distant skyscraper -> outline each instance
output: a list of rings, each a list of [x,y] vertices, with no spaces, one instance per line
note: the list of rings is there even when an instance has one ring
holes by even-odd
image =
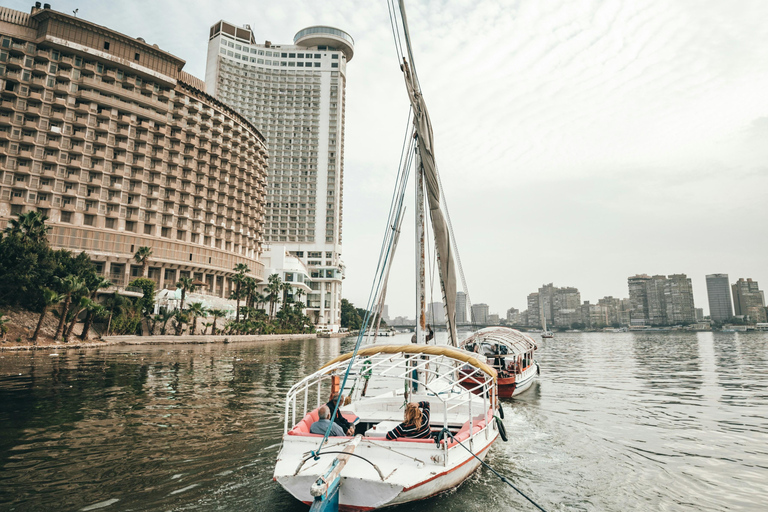
[[[208,92],[235,109],[256,126],[267,139],[270,159],[267,184],[264,241],[283,245],[310,268],[312,287],[307,297],[307,315],[317,323],[335,329],[340,323],[341,286],[345,267],[342,261],[342,213],[346,64],[353,58],[354,41],[346,32],[330,27],[309,27],[298,32],[290,45],[275,45],[268,41],[258,45],[250,26],[240,27],[220,20],[210,28],[206,72],[206,84]],[[211,122],[202,117],[203,124]]]
[[[694,302],[691,279],[684,274],[674,274],[668,276],[665,282],[665,287],[666,315],[668,324],[693,323],[696,321]]]
[[[541,308],[538,291],[527,295],[527,326],[542,327]]]
[[[456,299],[456,323],[458,324],[467,323],[467,297],[466,293],[462,291],[458,291]]]
[[[647,282],[651,280],[651,277],[645,274],[628,277],[629,298],[631,306],[630,321],[632,325],[645,325],[648,319],[648,309]]]
[[[384,304],[382,307],[381,313],[381,317],[384,321],[389,322],[388,305]]]
[[[752,322],[766,322],[766,313],[763,293],[759,289],[758,282],[751,279],[746,279],[740,278],[737,282],[732,285],[733,296],[735,315],[741,315],[748,316]]]
[[[668,325],[667,312],[667,308],[665,292],[665,288],[667,280],[666,276],[662,275],[654,275],[650,280],[646,281],[646,287],[647,307],[646,318],[650,325]]]
[[[442,302],[432,302],[427,305],[427,323],[434,325],[432,326],[444,324],[446,322],[445,315],[445,311],[444,306]]]
[[[579,289],[572,287],[564,287],[562,288],[555,288],[553,309],[554,325],[560,327],[571,327],[573,323],[581,322],[582,317],[581,312],[581,301]]]
[[[706,276],[707,289],[710,315],[711,320],[716,321],[723,321],[734,316],[731,297],[731,293],[728,274],[714,274]]]
[[[474,323],[482,325],[488,324],[489,308],[487,304],[482,303],[480,304],[472,304],[472,314]]]

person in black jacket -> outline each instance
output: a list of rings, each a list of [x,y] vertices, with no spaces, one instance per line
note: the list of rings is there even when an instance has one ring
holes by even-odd
[[[354,427],[341,413],[340,409],[336,411],[336,415],[333,419],[334,423],[338,424],[346,434],[350,436],[354,435]],[[335,391],[331,396],[329,402],[326,404],[332,414],[336,407],[336,403],[339,398],[339,392]]]

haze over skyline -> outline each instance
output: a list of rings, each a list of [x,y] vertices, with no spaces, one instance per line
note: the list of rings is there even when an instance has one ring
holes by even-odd
[[[488,302],[491,312],[502,315],[510,307],[526,309],[526,296],[544,283],[578,287],[584,300],[595,302],[602,296],[627,297],[627,277],[638,273],[661,274],[685,273],[692,278],[696,306],[708,311],[705,274],[728,273],[731,281],[749,277],[768,287],[766,220],[768,216],[768,25],[768,3],[756,1],[739,2],[739,8],[717,1],[578,1],[542,3],[528,1],[407,3],[416,64],[435,132],[437,158],[473,303]],[[309,25],[331,25],[349,32],[355,40],[355,55],[348,68],[343,258],[347,266],[343,296],[362,308],[366,303],[383,234],[409,107],[397,61],[385,2],[320,1],[256,2],[145,1],[114,3],[70,0],[52,3],[52,7],[138,38],[186,60],[185,71],[203,78],[209,27],[220,19],[251,26],[259,39],[289,45],[297,31]],[[412,220],[406,219],[387,301],[391,316],[414,316]],[[34,1],[10,1],[5,6],[28,12]],[[439,300],[437,289],[428,301]]]

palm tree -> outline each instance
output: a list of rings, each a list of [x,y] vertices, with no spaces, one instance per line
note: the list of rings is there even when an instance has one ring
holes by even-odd
[[[0,337],[3,341],[4,342],[5,341],[5,337],[8,331],[8,326],[6,325],[10,320],[11,319],[3,318],[4,314],[3,312],[0,312]]]
[[[213,321],[211,325],[211,334],[216,334],[216,323],[217,319],[226,316],[227,312],[221,309],[210,309],[209,312],[210,315],[213,316]]]
[[[137,263],[142,265],[142,277],[148,277],[148,268],[150,260],[148,259],[152,256],[153,252],[151,248],[146,246],[143,246],[138,249],[134,255],[134,259]]]
[[[102,319],[107,316],[107,310],[101,305],[94,301],[90,301],[86,309],[87,313],[85,318],[83,330],[79,339],[86,340],[89,332],[95,320]]]
[[[6,227],[5,232],[11,235],[18,235],[24,243],[35,242],[35,243],[44,241],[50,228],[44,224],[48,220],[47,216],[36,211],[19,214],[17,219],[11,219]]]
[[[194,335],[196,333],[197,323],[197,317],[206,317],[208,313],[204,305],[200,302],[195,303],[191,304],[188,310],[188,315],[192,317],[193,321],[192,329],[190,334]]]
[[[155,316],[156,320],[162,323],[161,332],[161,336],[166,334],[167,323],[171,320],[170,319],[174,317],[174,313],[171,311],[163,309],[158,315]]]
[[[288,303],[293,301],[293,287],[291,282],[284,282],[281,287],[283,294],[283,303],[287,305]]]
[[[108,295],[104,302],[104,306],[107,311],[109,311],[106,333],[108,335],[110,334],[111,324],[113,316],[117,313],[118,315],[124,312],[126,308],[126,299],[118,294],[116,291],[112,294]]]
[[[189,318],[184,312],[180,310],[176,310],[174,313],[173,318],[175,322],[174,326],[175,330],[175,335],[180,336],[183,331],[183,325],[189,322]]]
[[[241,288],[245,281],[245,274],[249,273],[250,271],[246,264],[242,263],[237,263],[233,269],[236,274],[232,279],[236,287],[233,293],[231,298],[233,298],[237,301],[236,310],[236,322],[239,322],[240,312],[239,302],[242,297],[241,292]]]
[[[63,296],[48,288],[43,288],[43,308],[35,330],[30,340],[34,343],[36,343],[38,336],[46,314],[49,308],[54,305],[59,303],[63,300]]]
[[[266,288],[267,295],[267,299],[270,305],[270,317],[271,319],[274,315],[275,304],[279,301],[280,293],[282,286],[282,280],[278,274],[273,274],[268,277],[268,284]]]
[[[85,283],[81,278],[71,275],[62,279],[58,279],[59,284],[63,290],[64,298],[62,310],[59,323],[56,332],[54,336],[54,340],[58,340],[62,335],[64,330],[64,326],[69,309],[72,296],[82,291],[85,287]]]
[[[184,310],[184,304],[187,293],[192,293],[197,290],[197,285],[193,284],[193,279],[190,277],[180,277],[179,281],[175,284],[177,288],[181,289],[181,301],[180,310]]]
[[[72,319],[70,323],[64,332],[64,338],[68,340],[71,335],[72,331],[74,327],[77,322],[79,314],[84,310],[86,310],[93,301],[89,298],[85,296],[78,298],[77,302],[73,302],[72,311]]]

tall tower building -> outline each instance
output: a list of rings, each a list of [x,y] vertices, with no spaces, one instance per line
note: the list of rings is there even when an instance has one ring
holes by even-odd
[[[666,319],[669,324],[692,323],[696,321],[695,309],[693,296],[691,279],[684,274],[674,274],[667,277],[664,286],[664,291],[666,306]]]
[[[456,324],[462,324],[467,322],[467,297],[466,293],[462,291],[458,291],[456,299]]]
[[[292,44],[257,43],[250,26],[240,27],[220,20],[210,28],[206,73],[207,91],[239,112],[266,136],[270,156],[264,238],[267,244],[282,246],[305,263],[310,269],[311,290],[307,297],[307,314],[318,324],[335,331],[340,323],[341,286],[345,271],[342,259],[342,220],[344,129],[346,66],[353,56],[355,43],[349,34],[335,28],[320,26],[305,28],[297,33]]]
[[[763,292],[759,290],[758,282],[751,279],[745,279],[741,278],[736,282],[732,286],[735,314],[749,316],[750,320],[754,322],[766,322],[766,317],[765,305]]]
[[[667,310],[667,306],[665,292],[665,288],[667,281],[666,275],[654,275],[651,279],[646,282],[647,316],[648,323],[652,325],[668,325]]]
[[[631,304],[630,325],[645,325],[648,318],[648,307],[647,284],[652,278],[645,274],[632,276],[628,278],[629,299]]]
[[[482,303],[478,304],[473,304],[471,307],[472,312],[473,322],[480,325],[484,325],[488,324],[489,318],[489,305]]]
[[[729,318],[733,317],[733,312],[730,288],[729,283],[728,274],[714,274],[706,276],[708,298],[710,314],[710,318],[715,321],[723,321]]]

